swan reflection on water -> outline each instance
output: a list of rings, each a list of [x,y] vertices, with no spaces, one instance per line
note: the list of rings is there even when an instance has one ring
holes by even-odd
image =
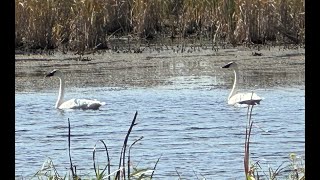
[[[95,99],[94,100],[86,99],[78,99],[74,98],[66,101],[63,100],[65,87],[65,82],[63,73],[59,70],[55,69],[54,70],[47,74],[45,77],[49,77],[54,76],[58,77],[60,81],[59,93],[58,98],[55,105],[55,108],[60,109],[84,109],[82,110],[90,109],[95,110],[99,109],[99,107],[106,104],[105,102],[102,102]]]

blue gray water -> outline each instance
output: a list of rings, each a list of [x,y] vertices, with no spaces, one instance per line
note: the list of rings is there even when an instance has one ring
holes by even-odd
[[[169,84],[150,87],[104,87],[68,88],[64,98],[94,98],[108,103],[97,111],[90,110],[84,111],[80,110],[62,111],[53,108],[57,97],[57,89],[45,90],[34,92],[16,92],[15,153],[15,168],[16,176],[30,177],[37,172],[48,157],[52,159],[60,175],[68,174],[69,163],[68,150],[68,119],[70,119],[71,127],[71,153],[73,164],[77,166],[77,174],[94,174],[92,156],[93,148],[97,140],[103,140],[107,145],[111,157],[112,171],[117,169],[122,144],[135,112],[138,111],[137,120],[129,139],[129,145],[135,140],[142,136],[142,140],[135,144],[131,150],[131,158],[133,165],[139,168],[153,168],[157,160],[161,156],[154,175],[154,179],[178,179],[179,175],[185,179],[195,179],[203,177],[210,179],[244,179],[243,161],[246,118],[246,108],[237,108],[227,105],[226,99],[229,93],[232,81],[218,82],[211,76],[182,76],[171,78]],[[253,110],[253,119],[255,124],[268,132],[262,130],[254,126],[251,141],[251,158],[253,162],[258,161],[267,173],[269,167],[276,169],[281,163],[289,161],[289,153],[295,153],[303,158],[305,154],[305,92],[304,85],[285,86],[267,86],[254,90],[258,95],[264,98],[260,105],[255,106]],[[106,161],[104,152],[99,152],[99,163],[102,167]],[[102,144],[98,142],[98,147],[103,148]]]

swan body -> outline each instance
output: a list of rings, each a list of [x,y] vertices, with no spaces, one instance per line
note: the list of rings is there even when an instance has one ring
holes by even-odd
[[[101,102],[97,100],[81,99],[72,99],[65,101],[63,99],[64,96],[65,82],[63,74],[60,70],[54,69],[54,70],[47,74],[46,77],[48,77],[55,76],[59,78],[60,82],[59,93],[58,98],[55,105],[55,108],[60,109],[91,109],[95,110],[99,109],[99,107],[106,104],[105,102]]]
[[[224,68],[229,68],[233,69],[235,78],[234,77],[234,81],[232,89],[228,97],[228,104],[231,105],[235,105],[235,106],[244,104],[245,105],[253,105],[260,104],[260,101],[263,99],[257,95],[257,94],[253,92],[239,93],[236,91],[236,87],[238,79],[238,67],[236,63],[235,62],[231,62],[227,64],[221,67]]]
[[[96,100],[80,99],[70,99],[70,100],[63,102],[59,107],[59,109],[99,109],[100,106],[105,104],[106,103],[102,102]]]

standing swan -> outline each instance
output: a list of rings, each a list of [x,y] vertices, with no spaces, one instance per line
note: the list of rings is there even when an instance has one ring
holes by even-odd
[[[65,82],[63,74],[60,70],[54,69],[54,70],[45,76],[45,77],[49,77],[54,76],[58,77],[60,81],[60,85],[58,98],[55,105],[55,108],[60,109],[89,109],[98,110],[101,105],[105,105],[105,102],[101,102],[96,100],[80,99],[71,99],[67,101],[63,101],[64,94]]]
[[[228,104],[231,105],[244,104],[249,105],[253,105],[260,104],[260,101],[263,99],[257,95],[257,94],[253,92],[243,93],[237,93],[236,90],[236,86],[238,78],[238,67],[236,63],[234,62],[229,62],[229,63],[225,65],[222,67],[220,68],[231,68],[233,69],[235,78],[234,79],[233,87],[228,97]]]

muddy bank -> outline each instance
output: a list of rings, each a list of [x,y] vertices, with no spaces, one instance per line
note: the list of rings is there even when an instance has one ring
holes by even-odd
[[[38,91],[58,88],[58,82],[54,79],[44,79],[45,74],[54,69],[61,69],[65,74],[67,87],[87,87],[91,86],[124,87],[129,87],[133,86],[146,87],[170,84],[170,78],[180,76],[215,76],[222,79],[225,78],[231,81],[230,74],[223,71],[219,67],[232,60],[238,62],[240,70],[244,76],[256,76],[267,79],[259,84],[262,86],[288,84],[293,84],[304,85],[305,59],[305,48],[287,49],[283,49],[276,47],[269,49],[254,50],[241,47],[231,49],[221,49],[215,52],[211,49],[180,53],[172,50],[152,51],[145,51],[141,53],[119,53],[106,51],[93,54],[85,55],[80,58],[72,53],[64,54],[56,52],[52,55],[28,55],[16,54],[15,71],[15,91]]]

